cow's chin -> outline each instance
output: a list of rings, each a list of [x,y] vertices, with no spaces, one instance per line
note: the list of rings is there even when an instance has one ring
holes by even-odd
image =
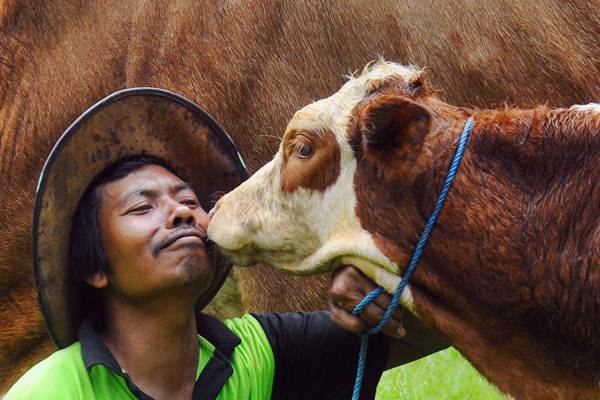
[[[237,267],[245,267],[254,266],[260,262],[255,260],[257,260],[256,255],[230,251],[226,250],[227,249],[220,248],[221,254],[228,258],[231,262],[231,263]]]

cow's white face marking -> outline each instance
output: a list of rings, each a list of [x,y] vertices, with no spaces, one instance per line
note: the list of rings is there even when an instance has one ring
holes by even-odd
[[[285,172],[286,153],[283,142],[274,158],[239,187],[222,198],[208,228],[208,234],[237,265],[250,265],[260,262],[297,274],[312,274],[329,270],[343,264],[354,264],[388,291],[393,291],[399,282],[399,268],[377,248],[370,233],[363,229],[356,214],[357,203],[353,183],[356,167],[355,155],[347,141],[347,130],[354,107],[369,94],[391,79],[404,81],[408,84],[419,78],[420,70],[380,61],[364,69],[360,76],[352,78],[335,94],[305,107],[296,113],[286,129],[286,136],[291,132],[332,132],[339,150],[340,170],[336,180],[322,191],[299,187],[291,192],[282,191],[280,183]],[[406,289],[402,301],[405,306],[411,307],[410,291]]]

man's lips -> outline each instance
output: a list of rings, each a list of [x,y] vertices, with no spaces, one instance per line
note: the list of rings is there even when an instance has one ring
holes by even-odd
[[[206,238],[206,234],[202,231],[194,229],[187,229],[185,230],[181,230],[168,236],[159,246],[159,251],[164,249],[170,246],[176,242],[180,239],[185,238],[197,237],[201,240],[203,245]]]

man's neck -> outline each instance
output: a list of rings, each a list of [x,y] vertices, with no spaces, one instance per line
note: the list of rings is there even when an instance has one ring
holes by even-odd
[[[181,398],[190,399],[193,391],[199,356],[199,344],[193,307],[186,307],[180,304],[164,305],[160,307],[142,307],[137,304],[112,299],[107,302],[106,328],[99,335],[121,366],[141,390],[156,399],[168,398],[173,399]]]

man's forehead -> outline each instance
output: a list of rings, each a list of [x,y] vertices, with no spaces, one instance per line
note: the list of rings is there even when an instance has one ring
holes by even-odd
[[[164,191],[171,193],[176,193],[185,190],[193,190],[191,186],[180,178],[163,167],[158,165],[148,165],[131,172],[126,176],[120,179],[105,184],[102,191],[106,197],[118,202],[120,205],[135,197],[143,196],[144,197],[155,196]]]

